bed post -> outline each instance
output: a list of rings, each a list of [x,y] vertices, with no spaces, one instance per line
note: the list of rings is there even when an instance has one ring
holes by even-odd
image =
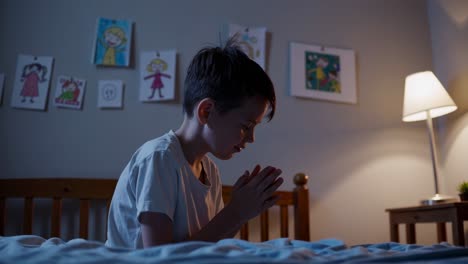
[[[299,240],[310,241],[309,218],[309,192],[307,186],[308,176],[303,173],[297,173],[294,177],[294,182],[296,186],[293,192],[295,202],[294,209],[295,233],[294,235],[295,239]]]

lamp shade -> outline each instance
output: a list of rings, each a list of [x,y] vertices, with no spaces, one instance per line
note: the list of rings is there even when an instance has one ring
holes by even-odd
[[[403,121],[408,122],[424,120],[428,119],[427,112],[428,110],[431,118],[432,118],[444,115],[454,111],[458,108],[440,82],[432,71],[425,71],[412,74],[406,77],[405,84],[403,111]]]

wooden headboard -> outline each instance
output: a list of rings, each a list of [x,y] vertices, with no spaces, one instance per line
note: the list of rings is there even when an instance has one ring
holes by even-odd
[[[90,200],[105,200],[107,203],[107,211],[117,182],[117,179],[89,179],[67,178],[30,178],[28,179],[0,179],[0,236],[4,236],[7,218],[6,205],[7,198],[24,198],[24,206],[23,227],[22,234],[33,234],[32,228],[33,224],[34,198],[47,198],[52,199],[51,232],[50,237],[61,237],[61,229],[62,203],[64,199],[77,199],[80,201],[79,218],[79,237],[87,239],[89,230],[89,222]],[[289,237],[288,231],[289,227],[288,218],[288,206],[294,207],[294,239],[310,241],[309,226],[309,196],[307,186],[307,181],[308,177],[304,174],[300,173],[295,175],[294,180],[296,187],[291,191],[276,191],[280,198],[276,204],[280,209],[280,237]],[[260,232],[261,240],[265,241],[269,239],[269,229],[268,210],[260,214]],[[240,237],[245,240],[249,240],[249,226],[247,222],[240,230]],[[232,186],[223,186],[223,198],[225,202],[229,201],[232,190]]]

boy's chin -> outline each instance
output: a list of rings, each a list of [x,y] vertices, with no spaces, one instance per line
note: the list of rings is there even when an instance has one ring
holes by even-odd
[[[227,153],[229,154],[224,153],[220,154],[222,153],[213,153],[213,155],[217,158],[221,160],[228,160],[232,158],[233,157],[233,153]]]

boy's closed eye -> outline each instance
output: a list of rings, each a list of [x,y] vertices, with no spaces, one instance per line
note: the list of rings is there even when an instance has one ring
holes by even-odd
[[[248,123],[246,123],[246,125],[249,129],[254,127],[259,123],[252,121],[248,121]]]
[[[241,124],[241,128],[242,132],[245,132],[243,133],[250,131],[255,125],[255,124],[250,122],[247,124]]]
[[[241,127],[243,131],[247,131],[253,126],[249,125],[242,124]]]

